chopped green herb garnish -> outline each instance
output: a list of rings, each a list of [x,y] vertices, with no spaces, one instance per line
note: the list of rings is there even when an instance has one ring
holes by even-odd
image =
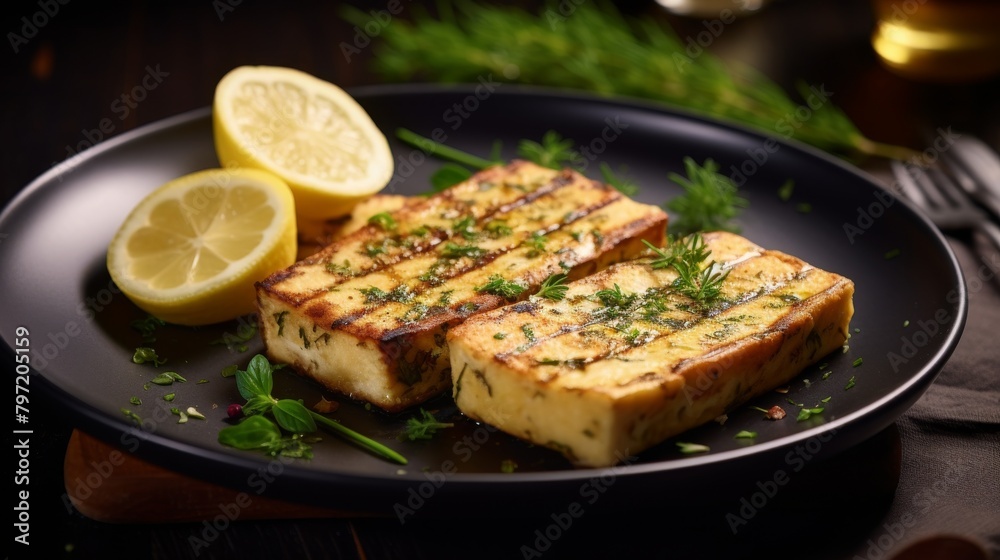
[[[506,225],[506,222],[502,220],[495,220],[486,224],[484,229],[491,237],[496,238],[507,236],[513,234],[513,229]]]
[[[460,245],[453,242],[447,242],[444,247],[441,254],[443,258],[450,259],[456,259],[464,257],[472,258],[474,259],[483,256],[486,252],[477,246],[469,244],[465,245]]]
[[[141,417],[137,414],[131,410],[126,408],[121,408],[121,412],[133,422],[137,425],[141,425]]]
[[[634,302],[637,297],[635,293],[629,294],[625,294],[616,282],[613,288],[608,288],[597,291],[594,295],[604,306],[611,308],[617,308],[621,309],[628,308]]]
[[[829,403],[832,398],[833,397],[829,396],[828,397],[821,399],[820,402],[824,404]]]
[[[507,334],[502,332],[498,332],[493,335],[494,339],[498,340],[502,340],[506,338]]]
[[[794,190],[795,184],[794,180],[788,179],[779,187],[778,192],[779,199],[785,202],[790,200]]]
[[[854,367],[858,367],[862,365],[863,363],[863,358],[859,357],[852,362],[852,366]]]
[[[796,211],[800,213],[810,213],[812,210],[812,204],[803,202],[796,205]]]
[[[901,250],[897,248],[895,248],[888,251],[884,254],[884,259],[887,260],[893,259],[901,254]]]
[[[816,407],[814,408],[802,408],[799,413],[796,419],[797,423],[808,419],[815,415],[823,414],[824,408],[822,407]]]
[[[514,300],[526,289],[513,281],[508,281],[498,274],[493,274],[488,280],[486,284],[475,287],[475,291],[488,293],[502,297],[508,300]]]
[[[405,284],[400,284],[388,292],[374,286],[366,288],[360,288],[359,290],[365,297],[365,304],[383,304],[389,302],[406,303],[412,300],[414,295]]]
[[[848,381],[846,385],[845,386],[845,390],[848,390],[854,387],[856,383],[856,377],[852,376]]]
[[[683,188],[684,194],[675,198],[666,204],[667,209],[675,214],[670,223],[670,229],[679,234],[684,235],[702,231],[726,230],[735,232],[740,230],[731,222],[747,205],[747,201],[737,195],[737,188],[729,177],[718,172],[720,166],[712,160],[708,158],[701,167],[691,157],[684,157],[684,163],[687,177],[674,173],[669,174],[669,179]]]
[[[133,320],[130,324],[130,326],[141,334],[144,342],[151,343],[156,341],[154,334],[158,327],[166,325],[164,321],[150,314],[144,319]]]
[[[903,325],[904,328],[908,327],[910,325],[910,321],[908,320],[904,320]]]
[[[709,451],[710,449],[708,446],[701,444],[685,442],[678,442],[676,443],[681,453],[686,454],[691,454],[705,452]]]
[[[406,423],[404,436],[412,441],[420,439],[431,439],[436,432],[440,429],[453,427],[454,423],[443,423],[438,421],[432,413],[420,408],[419,412],[419,416],[409,418]]]
[[[521,330],[527,340],[531,342],[535,342],[535,335],[533,330],[529,324],[525,324],[521,326]]]
[[[350,261],[345,259],[342,264],[338,264],[331,262],[326,263],[325,267],[327,271],[349,277],[354,276],[354,271],[352,270]]]
[[[528,258],[535,258],[546,251],[546,245],[548,240],[543,232],[536,231],[532,233],[530,237],[521,244],[530,248],[527,254]]]
[[[175,393],[169,393],[164,395],[163,396],[163,400],[169,402],[173,401],[176,395]]]
[[[757,437],[758,433],[754,431],[744,430],[739,431],[734,437],[736,439],[752,439]]]
[[[501,466],[500,468],[501,472],[507,474],[515,472],[518,466],[516,462],[510,459],[505,459],[501,462]]]
[[[187,382],[185,378],[175,372],[163,372],[150,380],[151,383],[163,386],[172,385],[175,381],[180,383]]]
[[[454,223],[452,228],[454,232],[458,234],[466,240],[471,241],[478,237],[478,233],[472,229],[476,224],[475,216],[469,215]]]
[[[397,226],[396,220],[387,212],[380,212],[369,217],[367,221],[370,224],[379,226],[382,230],[387,231],[394,230]]]
[[[223,378],[231,377],[235,376],[239,368],[237,364],[233,364],[222,369],[221,374]]]
[[[167,362],[165,359],[160,359],[154,349],[149,347],[137,347],[133,355],[132,361],[137,364],[151,363],[157,367]]]
[[[728,270],[722,271],[720,266],[714,261],[704,264],[711,254],[700,234],[695,234],[684,238],[670,240],[669,249],[659,249],[644,239],[644,243],[659,256],[650,263],[654,269],[672,267],[678,274],[672,285],[676,291],[702,305],[711,304],[721,295],[721,286],[729,274]]]
[[[639,191],[639,186],[629,180],[616,175],[609,165],[605,161],[599,165],[604,182],[610,185],[623,194],[627,196],[635,196]]]
[[[136,396],[132,396],[129,401],[132,405],[138,406],[142,404],[142,402],[140,398]]]
[[[832,371],[827,371],[822,374],[822,379],[825,380],[829,378],[829,377],[832,373]]]
[[[556,301],[564,299],[569,288],[565,283],[567,276],[566,274],[558,273],[550,276],[542,283],[536,295],[540,297]]]
[[[557,132],[550,130],[543,135],[541,143],[528,140],[521,140],[516,149],[519,157],[545,167],[558,170],[571,165],[580,159],[580,154],[572,148],[574,142],[569,139],[564,139]]]

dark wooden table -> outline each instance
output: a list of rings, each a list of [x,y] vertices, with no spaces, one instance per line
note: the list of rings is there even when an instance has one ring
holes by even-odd
[[[23,36],[3,54],[3,159],[2,200],[6,201],[38,175],[93,144],[150,122],[210,104],[216,82],[229,69],[246,63],[297,67],[347,88],[381,82],[366,64],[373,52],[369,48],[347,63],[337,45],[354,32],[338,15],[336,3],[295,1],[281,4],[242,0],[204,0],[199,2],[90,4],[52,0],[9,5],[3,28]],[[236,523],[208,548],[196,552],[189,540],[201,524],[112,525],[93,521],[68,508],[63,495],[63,458],[73,426],[62,412],[38,397],[32,401],[32,419],[37,445],[31,449],[32,527],[30,557],[135,558],[243,557],[386,558],[524,557],[518,544],[539,525],[526,496],[524,518],[493,519],[473,514],[489,510],[489,504],[473,504],[454,518],[426,520],[401,525],[394,519],[327,519]],[[835,94],[833,99],[870,138],[920,148],[919,132],[924,126],[944,124],[979,134],[994,145],[1000,145],[1000,81],[963,85],[926,85],[897,78],[879,65],[867,41],[874,22],[866,0],[778,0],[760,14],[733,24],[712,47],[720,55],[750,62],[788,88],[797,79],[826,84]],[[804,487],[807,495],[776,508],[746,534],[734,538],[721,520],[734,501],[707,494],[705,504],[637,504],[635,514],[588,515],[544,557],[640,556],[661,558],[790,555],[824,558],[851,555],[891,499],[893,430],[849,459],[878,456],[878,462],[858,467],[874,474],[870,501],[835,500],[837,485]],[[669,18],[682,36],[700,31],[701,21]],[[814,480],[843,474],[844,462],[818,467]],[[629,2],[630,10],[659,12],[652,2]],[[43,4],[57,13],[36,18]],[[25,21],[45,21],[24,33]],[[491,554],[472,554],[470,550],[493,550]]]

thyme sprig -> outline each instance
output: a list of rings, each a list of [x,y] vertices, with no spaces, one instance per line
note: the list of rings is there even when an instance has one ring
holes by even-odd
[[[436,18],[417,8],[411,21],[400,20],[385,28],[377,39],[376,70],[392,81],[474,82],[486,75],[497,81],[506,78],[523,83],[589,90],[599,94],[647,98],[760,129],[772,135],[783,134],[825,150],[851,157],[869,155],[905,159],[915,154],[909,149],[875,142],[863,136],[853,123],[823,95],[821,86],[799,85],[800,98],[821,101],[808,120],[789,123],[787,118],[803,105],[766,76],[749,67],[726,63],[707,51],[691,57],[684,40],[650,16],[627,20],[610,2],[578,4],[571,17],[560,17],[556,26],[546,14],[559,14],[560,7],[554,1],[542,6],[538,14],[511,6],[480,4],[469,1],[443,2]],[[371,15],[355,8],[344,8],[341,15],[355,25],[365,26]]]

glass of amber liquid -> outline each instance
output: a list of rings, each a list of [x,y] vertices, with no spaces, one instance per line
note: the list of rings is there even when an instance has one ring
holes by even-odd
[[[952,82],[966,82],[982,80],[1000,73],[1000,0],[873,0],[877,24],[872,39],[874,49],[889,68],[902,76],[923,81]]]

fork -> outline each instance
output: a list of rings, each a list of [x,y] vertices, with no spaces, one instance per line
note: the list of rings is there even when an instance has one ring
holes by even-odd
[[[899,161],[892,161],[890,165],[904,195],[918,206],[931,221],[942,230],[951,231],[978,231],[984,234],[993,244],[996,249],[1000,250],[1000,229],[983,210],[977,207],[951,176],[937,169],[912,165],[908,166]]]

